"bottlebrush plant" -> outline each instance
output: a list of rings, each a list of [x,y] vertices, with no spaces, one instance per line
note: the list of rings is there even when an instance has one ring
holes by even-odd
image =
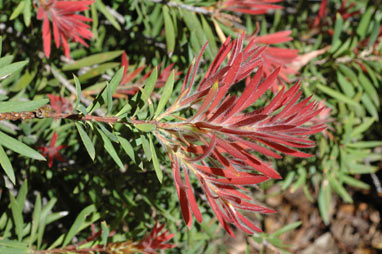
[[[248,253],[271,251],[295,253],[309,245],[314,246],[315,237],[323,233],[334,234],[337,220],[335,209],[369,194],[379,178],[381,140],[379,134],[381,67],[379,63],[382,50],[381,38],[382,11],[371,1],[292,1],[270,0],[221,1],[133,0],[124,1],[48,0],[0,1],[0,166],[0,253],[40,254],[55,253],[230,253],[238,246],[245,246]],[[293,245],[283,244],[279,236],[293,230],[300,231],[281,239],[293,239],[292,235],[301,235],[308,228],[314,230],[314,235],[306,234],[305,242],[293,241]],[[355,247],[347,247],[343,252],[354,252]],[[356,245],[371,247],[371,242]]]
[[[243,35],[231,42],[230,37],[224,42],[217,55],[198,85],[195,79],[202,56],[207,44],[203,48],[195,63],[190,66],[178,96],[172,105],[165,110],[165,106],[171,95],[174,86],[175,70],[169,75],[156,109],[151,104],[152,109],[146,119],[139,120],[126,114],[123,109],[118,114],[126,117],[93,116],[86,112],[77,114],[69,113],[61,113],[62,109],[57,106],[55,97],[51,97],[52,108],[42,109],[39,118],[67,119],[112,123],[132,123],[138,131],[152,133],[163,147],[171,162],[172,172],[184,220],[189,228],[192,224],[191,211],[199,222],[202,222],[202,215],[198,207],[189,176],[192,172],[200,183],[204,193],[219,221],[228,233],[234,236],[230,223],[250,234],[262,231],[243,215],[240,210],[254,211],[271,214],[273,210],[254,204],[251,197],[243,192],[249,192],[242,186],[258,184],[272,178],[282,178],[268,163],[263,161],[259,155],[275,158],[283,158],[277,152],[299,157],[311,156],[296,149],[301,148],[309,148],[315,144],[306,137],[326,128],[324,123],[313,125],[306,124],[324,109],[309,98],[299,101],[301,94],[299,82],[287,90],[283,88],[276,95],[269,104],[261,108],[254,108],[253,104],[271,88],[279,73],[280,67],[264,79],[261,55],[266,49],[255,45],[257,39],[251,40],[245,48]],[[108,94],[107,104],[109,113],[112,102],[111,97],[126,76],[125,71],[121,69],[102,92]],[[39,147],[43,154],[47,156],[51,168],[54,158],[63,161],[58,151],[65,146],[54,147],[58,133],[54,133],[49,147]],[[142,101],[148,100],[157,82],[157,72],[155,68],[142,92]],[[240,96],[229,95],[229,90],[237,83],[247,78],[256,71]],[[149,135],[151,156],[159,181],[162,182],[163,176],[151,137]],[[77,125],[83,142],[91,157],[94,156],[85,132]],[[114,152],[106,133],[102,134],[101,124],[99,132],[105,144],[106,149],[112,157]],[[187,118],[178,115],[177,111],[196,108],[196,112]],[[120,160],[114,157],[115,162],[120,165]],[[180,121],[166,121],[166,119],[177,119]]]

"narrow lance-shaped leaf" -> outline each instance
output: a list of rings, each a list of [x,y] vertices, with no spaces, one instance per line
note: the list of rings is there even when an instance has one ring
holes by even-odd
[[[0,145],[2,145],[14,151],[15,152],[30,158],[38,160],[46,160],[42,155],[35,150],[24,144],[16,139],[13,138],[0,131]]]
[[[83,58],[72,63],[67,65],[64,65],[63,68],[64,71],[74,70],[93,65],[98,64],[109,61],[121,55],[124,52],[121,50],[117,51],[112,51],[103,53],[95,54],[91,56]]]
[[[94,161],[95,157],[95,149],[93,143],[90,138],[79,123],[76,122],[75,124],[80,135],[82,141],[85,146],[86,149],[91,159]]]
[[[149,135],[150,148],[152,156],[152,159],[155,171],[158,179],[161,184],[163,180],[163,173],[160,167],[160,166],[156,152],[155,147],[153,143],[151,135]]]
[[[81,229],[82,226],[85,222],[86,217],[90,215],[92,213],[96,211],[96,209],[94,205],[90,205],[82,210],[73,223],[67,234],[63,243],[63,246],[65,246],[69,244],[69,243],[73,238]]]
[[[164,22],[165,25],[166,39],[167,50],[169,55],[172,55],[173,52],[175,47],[175,31],[171,16],[170,17],[169,8],[165,5],[164,4],[162,8],[163,12]]]
[[[76,100],[74,105],[74,109],[77,109],[79,105],[81,98],[81,86],[80,82],[77,77],[73,73],[73,78],[75,83],[76,91]]]
[[[336,15],[336,20],[334,32],[332,39],[332,41],[331,45],[333,46],[338,41],[342,30],[343,22],[342,16],[338,13]]]
[[[12,63],[12,64],[5,66],[1,68],[0,69],[0,80],[7,77],[9,75],[10,75],[24,67],[28,62],[29,61],[22,61],[20,62]]]
[[[370,6],[362,16],[361,20],[358,26],[356,31],[357,33],[361,38],[362,39],[364,38],[367,32],[372,15],[374,11],[373,7]]]
[[[150,97],[157,81],[158,75],[158,73],[157,68],[154,68],[154,69],[149,77],[145,83],[145,85],[142,91],[142,100],[143,100],[145,104]]]
[[[23,208],[21,207],[13,196],[14,195],[10,194],[11,208],[14,221],[15,225],[15,229],[18,240],[19,241],[23,240],[22,239],[23,233],[24,220],[23,222],[22,210]]]
[[[37,99],[39,100],[27,101],[14,101],[0,102],[0,113],[13,112],[33,111],[47,104],[50,101],[47,99]]]
[[[119,141],[119,142],[126,153],[135,163],[135,154],[134,150],[132,146],[128,140],[120,136],[117,136],[117,137]]]
[[[161,114],[169,100],[173,90],[174,82],[175,71],[172,71],[163,89],[160,100],[156,109],[154,116],[154,118],[156,118]]]
[[[34,208],[32,218],[32,224],[29,242],[29,246],[31,246],[33,242],[37,239],[37,230],[39,226],[40,221],[41,211],[42,206],[41,197],[39,193],[38,193],[34,204]]]
[[[101,0],[95,0],[96,4],[98,10],[102,12],[102,13],[110,22],[114,27],[116,29],[119,31],[121,30],[121,28],[118,22],[114,17],[109,11],[106,7]]]
[[[25,4],[23,12],[24,22],[27,27],[29,27],[31,20],[31,7],[32,5],[31,0],[25,0]]]
[[[9,20],[13,20],[17,18],[22,12],[24,9],[24,5],[25,7],[26,0],[22,1],[20,1],[20,2],[14,10],[11,15],[9,19]]]
[[[98,132],[100,135],[104,143],[104,147],[105,149],[113,159],[119,167],[121,170],[125,170],[125,168],[115,149],[113,145],[109,139],[106,135],[107,134],[104,134],[102,130],[97,128]]]
[[[320,189],[320,191],[318,199],[318,205],[321,216],[322,217],[324,222],[326,225],[329,224],[330,218],[329,219],[329,214],[331,207],[330,208],[331,195],[331,191],[330,186],[327,180],[324,180],[324,181]]]
[[[14,171],[11,163],[9,159],[2,146],[0,144],[0,164],[2,167],[7,176],[14,185],[16,182]]]
[[[119,84],[122,79],[124,70],[124,67],[121,67],[114,76],[110,82],[107,86],[107,108],[108,108],[107,112],[110,113],[111,113],[112,109],[112,105],[113,101],[112,100],[112,96],[115,92]]]

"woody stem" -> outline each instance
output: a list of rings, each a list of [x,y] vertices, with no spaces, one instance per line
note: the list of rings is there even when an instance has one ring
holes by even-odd
[[[85,116],[81,114],[58,113],[57,113],[50,112],[44,115],[45,118],[64,119],[74,120],[81,121],[90,121],[103,122],[113,124],[118,122],[120,118],[111,116],[112,117],[103,116],[85,115]]]
[[[61,113],[57,113],[49,112],[44,115],[45,118],[64,119],[79,121],[90,121],[103,122],[111,124],[118,123],[116,122],[125,123],[130,123],[137,124],[150,123],[155,124],[155,121],[148,121],[132,119],[128,119],[128,121],[127,122],[114,116],[106,117],[108,116],[101,116],[87,115],[77,114]]]
[[[35,254],[59,254],[71,252],[74,253],[82,254],[94,252],[106,253],[110,253],[108,251],[103,248],[99,246],[94,246],[96,247],[88,248],[83,248],[79,249],[73,248],[55,249],[47,250],[36,250],[31,253]],[[68,246],[71,247],[73,246]]]
[[[157,125],[159,123],[155,120],[146,121],[144,120],[137,120],[133,118],[125,119],[121,119],[115,116],[102,116],[86,115],[74,113],[57,113],[48,111],[41,107],[39,110],[27,112],[18,112],[0,113],[0,120],[7,120],[14,121],[18,120],[39,119],[49,118],[58,119],[65,119],[77,121],[89,121],[102,122],[112,124],[118,123],[131,124],[153,124]]]

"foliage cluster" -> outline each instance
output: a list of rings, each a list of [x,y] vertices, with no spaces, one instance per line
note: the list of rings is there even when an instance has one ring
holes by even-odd
[[[0,253],[152,253],[165,248],[170,253],[225,253],[227,249],[221,239],[226,232],[233,237],[243,233],[260,245],[262,252],[267,246],[285,253],[292,247],[282,243],[278,236],[299,226],[297,221],[271,234],[261,233],[262,223],[265,214],[278,211],[262,206],[262,191],[276,184],[283,191],[303,190],[307,198],[318,207],[323,223],[330,224],[331,198],[336,194],[345,202],[353,202],[354,189],[370,189],[371,177],[378,179],[376,173],[382,160],[382,144],[380,119],[382,84],[382,1],[354,1],[324,0],[320,2],[277,0],[170,0],[61,1],[57,0],[0,0],[0,162],[2,169],[0,181]]]

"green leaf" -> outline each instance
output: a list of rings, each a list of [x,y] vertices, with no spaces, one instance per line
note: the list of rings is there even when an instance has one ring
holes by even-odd
[[[29,27],[31,20],[31,4],[32,6],[31,0],[25,0],[25,4],[23,12],[24,22],[27,27]]]
[[[28,249],[26,244],[12,240],[0,240],[0,250],[1,254],[28,254],[32,251],[29,249]]]
[[[373,85],[368,78],[364,74],[360,72],[359,75],[359,79],[360,83],[365,90],[368,95],[372,100],[377,107],[379,107],[380,103],[379,102],[379,98],[377,90],[375,89]]]
[[[206,41],[203,28],[202,27],[196,14],[190,11],[183,9],[181,11],[182,15],[183,13],[183,18],[187,27],[190,29],[190,33],[191,35],[189,41],[191,41],[193,45],[194,43],[193,50],[195,54],[199,54],[199,52],[201,47],[205,42]]]
[[[32,72],[29,72],[29,70],[27,70],[24,75],[20,78],[18,80],[9,90],[13,92],[17,92],[20,91],[28,86],[33,80],[37,73],[37,70],[33,70]]]
[[[358,141],[360,142],[351,143],[347,144],[348,147],[355,148],[373,148],[378,146],[382,146],[382,141]]]
[[[342,30],[343,22],[342,16],[338,13],[336,13],[336,20],[335,24],[334,33],[332,38],[332,42],[331,44],[332,46],[336,44],[339,39],[340,35]]]
[[[298,171],[299,176],[294,184],[291,189],[292,194],[294,192],[303,185],[304,185],[306,181],[307,173],[305,169],[303,168],[299,168]]]
[[[123,164],[115,150],[113,145],[109,139],[103,132],[103,131],[97,128],[98,131],[101,136],[102,139],[104,143],[104,147],[105,149],[116,163],[122,171],[125,171],[125,168]]]
[[[124,71],[124,67],[121,67],[114,76],[110,82],[107,86],[107,104],[108,108],[107,112],[110,113],[111,113],[112,109],[112,96],[115,92],[122,79]]]
[[[145,84],[143,89],[142,90],[142,99],[146,104],[146,102],[150,97],[157,81],[158,73],[157,68],[156,66],[147,80]]]
[[[330,221],[329,214],[331,198],[331,192],[329,183],[327,181],[325,179],[320,189],[320,191],[318,199],[318,205],[321,216],[326,226],[327,225],[328,225]]]
[[[66,236],[62,246],[64,247],[64,246],[68,245],[77,233],[79,233],[81,228],[86,221],[85,221],[87,216],[88,216],[96,211],[96,209],[94,205],[90,205],[82,210],[75,220]]]
[[[211,50],[212,55],[216,55],[218,51],[217,45],[216,43],[215,36],[211,28],[211,27],[206,20],[202,14],[200,17],[202,22],[203,30],[208,41],[208,48],[212,49]]]
[[[350,98],[332,89],[333,88],[326,87],[322,85],[318,84],[317,87],[318,88],[322,91],[330,96],[343,102],[356,107],[360,107],[360,105],[356,102],[355,102]]]
[[[356,33],[362,38],[360,39],[364,39],[365,36],[367,32],[369,25],[369,23],[371,19],[372,14],[374,11],[372,7],[369,7],[362,16],[361,20],[357,28]]]
[[[11,64],[14,58],[15,57],[11,55],[7,55],[5,56],[0,58],[0,68],[1,68],[10,64]]]
[[[141,131],[146,132],[151,132],[155,130],[156,130],[156,125],[154,124],[145,123],[141,124],[134,124],[135,127]]]
[[[90,138],[79,123],[76,122],[75,124],[80,135],[82,141],[85,146],[86,149],[91,159],[94,161],[95,157],[95,149],[93,143]]]
[[[369,38],[368,47],[371,47],[376,41],[378,37],[380,29],[380,23],[379,21],[375,19],[373,23],[372,31],[370,36]]]
[[[7,176],[14,185],[16,182],[14,171],[11,163],[10,162],[8,157],[1,145],[0,146],[0,164],[5,172]]]
[[[378,168],[379,167],[372,166],[356,163],[352,161],[347,161],[348,172],[352,174],[368,174],[376,172],[376,171]]]
[[[13,218],[15,225],[15,229],[18,240],[19,241],[23,240],[22,239],[23,233],[23,225],[24,225],[22,213],[22,209],[19,205],[15,198],[14,198],[12,194],[10,194],[11,211],[12,211]]]
[[[370,190],[370,185],[367,184],[361,181],[347,175],[344,175],[342,179],[344,183],[345,183],[354,187],[368,190],[369,188]]]
[[[64,217],[68,214],[66,211],[62,211],[64,212],[57,212],[49,214],[46,220],[46,223],[49,224]]]
[[[119,143],[119,141],[116,135],[115,135],[110,131],[102,124],[101,123],[97,123],[97,125],[110,140],[116,143]]]
[[[0,131],[0,145],[2,145],[14,151],[15,152],[30,158],[38,160],[42,160],[45,161],[46,159],[39,153],[33,149],[19,141],[18,140],[11,137]]]
[[[83,58],[72,63],[67,65],[64,65],[62,69],[65,71],[72,70],[74,70],[93,65],[98,64],[109,61],[121,55],[123,51],[119,50],[120,51],[111,51],[109,52],[96,54],[88,57]]]
[[[106,7],[101,0],[95,0],[97,9],[103,13],[103,14],[110,22],[118,31],[121,31],[121,28],[118,22],[114,17],[109,11]]]
[[[364,61],[363,60],[363,64],[366,69],[368,74],[372,81],[373,85],[375,88],[380,87],[380,86],[377,76],[376,78],[376,73],[378,76],[379,72],[376,67],[375,69],[377,70],[372,69],[369,65],[372,65],[373,63],[374,62]]]
[[[28,188],[27,180],[25,180],[22,185],[18,193],[16,200],[18,202],[19,206],[21,209],[22,210],[23,210],[27,194]]]
[[[42,208],[41,213],[38,229],[37,238],[37,249],[39,249],[41,245],[45,229],[47,216],[48,216],[56,202],[57,202],[57,198],[53,198]]]
[[[95,110],[100,107],[101,103],[104,103],[105,99],[106,101],[107,93],[107,86],[104,86],[100,92],[99,92],[97,96],[87,108],[87,112],[91,113]]]
[[[32,223],[31,232],[29,240],[29,246],[32,246],[33,242],[36,240],[37,236],[37,230],[40,222],[41,210],[42,205],[41,198],[40,194],[38,193],[35,201],[33,214],[32,217]]]
[[[283,180],[282,185],[282,190],[286,190],[291,184],[292,183],[296,173],[295,171],[290,171],[287,175],[285,179]]]
[[[24,61],[13,63],[9,65],[5,66],[1,68],[0,69],[0,80],[5,78],[9,75],[12,74],[17,71],[24,67],[28,62],[27,60],[25,61]]]
[[[107,245],[107,241],[109,234],[110,231],[106,222],[104,221],[102,221],[101,224],[101,242],[103,246],[106,246]]]
[[[341,63],[338,66],[341,72],[344,74],[345,78],[354,84],[356,83],[358,79],[357,76],[353,70],[347,66]]]
[[[162,9],[163,13],[165,28],[165,33],[167,49],[168,54],[171,56],[174,51],[175,45],[175,31],[171,16],[170,16],[169,12],[169,8],[165,5],[163,5]]]
[[[135,155],[134,150],[132,146],[128,140],[120,136],[117,136],[118,139],[122,147],[128,156],[135,162]]]
[[[149,135],[150,148],[152,156],[152,159],[155,171],[158,179],[161,184],[163,180],[163,173],[160,167],[160,165],[157,156],[156,152],[152,139],[151,135]]]
[[[130,112],[130,111],[132,108],[132,106],[130,104],[126,103],[123,107],[116,115],[118,117],[119,117],[124,114]]]
[[[331,186],[344,201],[348,203],[353,203],[353,201],[350,195],[343,186],[344,185],[340,184],[334,176],[329,176],[329,182]]]
[[[14,101],[0,102],[0,113],[18,112],[29,111],[33,111],[45,105],[49,102],[49,99],[37,99],[39,100],[27,101]]]
[[[14,10],[11,15],[9,19],[9,20],[13,20],[19,16],[24,9],[24,6],[26,1],[21,1]]]
[[[337,72],[337,79],[340,86],[343,91],[344,91],[345,95],[351,98],[355,95],[355,91],[352,84],[339,72]]]
[[[352,130],[351,135],[350,133],[351,138],[355,138],[356,137],[370,128],[370,127],[375,121],[375,119],[373,118],[366,118],[363,123]]]
[[[101,64],[96,67],[89,70],[82,75],[78,77],[79,81],[83,82],[90,79],[100,75],[105,72],[114,68],[121,65],[120,64],[119,62],[109,62],[107,63]]]
[[[351,46],[352,38],[348,38],[345,42],[345,43],[341,44],[343,45],[339,47],[333,55],[333,58],[337,58],[341,55],[347,51],[349,51],[349,47]]]
[[[295,229],[301,225],[302,223],[303,222],[299,221],[297,222],[296,222],[289,224],[285,226],[284,226],[273,233],[271,234],[269,234],[273,237],[277,237],[287,232]]]
[[[140,135],[142,146],[145,154],[148,161],[151,161],[152,157],[151,149],[150,146],[149,142],[145,136],[144,135]]]
[[[352,111],[348,116],[343,122],[344,131],[342,141],[343,144],[346,144],[350,142],[351,140],[351,134],[354,123],[354,114]]]
[[[164,110],[165,106],[168,102],[172,94],[174,83],[175,71],[173,70],[170,75],[163,89],[161,97],[155,112],[154,117],[155,118],[159,116],[162,112]]]
[[[379,119],[378,111],[375,105],[372,101],[370,97],[369,97],[367,93],[363,93],[361,99],[362,102],[366,109],[370,114],[372,116],[376,119]]]
[[[76,97],[77,97],[74,105],[74,109],[78,109],[77,108],[80,102],[81,96],[81,86],[80,82],[77,77],[73,74],[73,77],[76,88]]]

